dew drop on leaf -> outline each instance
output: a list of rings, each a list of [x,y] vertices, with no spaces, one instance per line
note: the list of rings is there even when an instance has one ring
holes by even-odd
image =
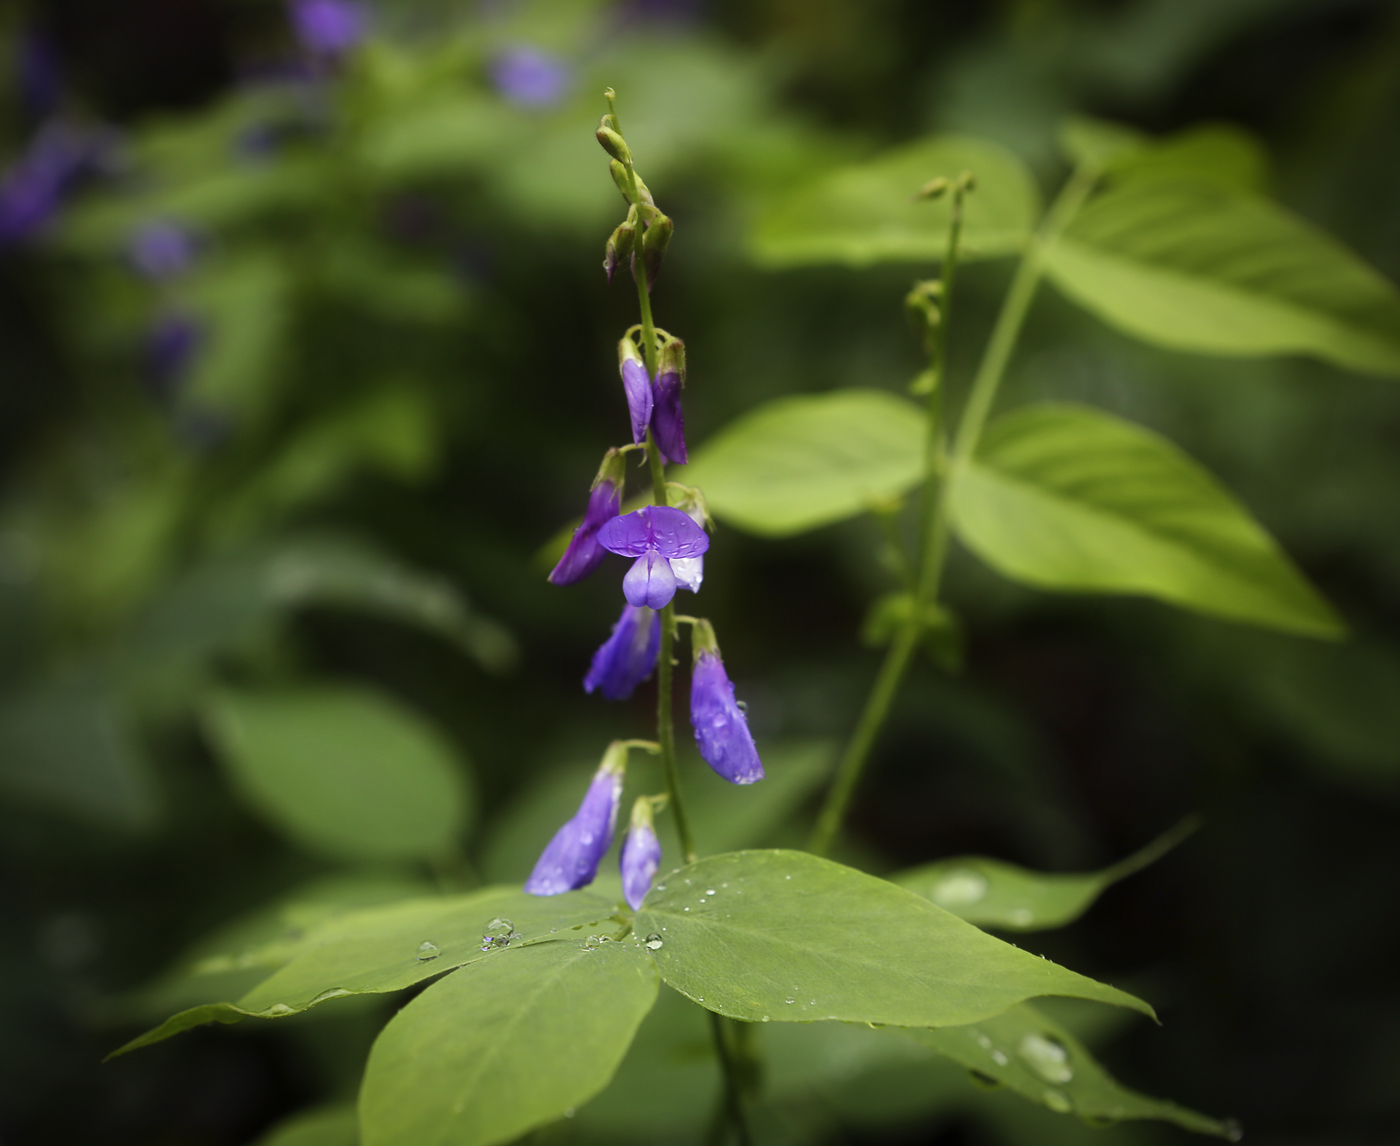
[[[1054,1111],[1061,1114],[1068,1113],[1072,1110],[1072,1102],[1064,1092],[1054,1089],[1046,1089],[1041,1097],[1045,1106]]]
[[[437,945],[428,940],[424,940],[417,948],[416,958],[420,962],[426,962],[435,959],[439,956],[440,951]]]
[[[1062,1043],[1048,1035],[1029,1033],[1021,1039],[1017,1052],[1034,1073],[1047,1082],[1061,1084],[1069,1082],[1074,1076],[1074,1069],[1069,1060],[1069,1053]]]
[[[933,901],[943,906],[973,904],[981,901],[987,892],[988,882],[985,876],[978,872],[970,869],[955,869],[942,877],[932,888],[931,895]]]
[[[647,936],[645,942],[645,947],[652,952],[661,949],[663,945],[663,940],[661,936],[653,933]]]

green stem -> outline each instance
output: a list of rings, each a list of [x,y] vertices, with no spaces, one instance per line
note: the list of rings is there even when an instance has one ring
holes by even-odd
[[[945,351],[958,230],[961,224],[961,200],[955,197],[942,301],[942,317],[933,348],[935,384],[929,397],[928,428],[919,573],[910,625],[895,638],[877,676],[817,820],[807,848],[817,855],[826,854],[839,830],[879,732],[887,716],[918,641],[924,610],[929,603],[936,601],[947,554],[948,532],[948,477],[973,456],[1043,272],[1046,252],[1082,206],[1098,177],[1098,169],[1085,165],[1074,172],[1028,243],[998,317],[960,418],[950,458],[945,465],[940,409]]]
[[[729,1020],[713,1012],[709,1012],[712,1036],[721,1068],[724,1085],[724,1105],[728,1119],[734,1130],[740,1146],[752,1146],[752,1140],[743,1108],[741,1087],[737,1066],[726,1039],[725,1025]]]

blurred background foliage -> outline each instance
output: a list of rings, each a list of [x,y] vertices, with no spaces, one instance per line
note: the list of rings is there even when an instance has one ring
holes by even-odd
[[[640,166],[679,227],[656,298],[659,322],[689,342],[692,443],[769,397],[855,386],[901,391],[922,365],[899,308],[910,268],[763,270],[745,252],[750,223],[776,195],[826,169],[936,130],[968,131],[1011,147],[1050,191],[1064,173],[1054,134],[1066,113],[1089,113],[1157,133],[1223,120],[1255,136],[1268,189],[1396,280],[1400,264],[1400,12],[1384,0],[1020,0],[975,4],[824,0],[374,0],[354,49],[296,28],[278,0],[53,0],[3,8],[0,216],[0,864],[0,1136],[5,1142],[244,1143],[312,1107],[279,1141],[346,1143],[345,1100],[385,1008],[359,1000],[259,1029],[205,1030],[103,1067],[100,1056],[169,1008],[232,994],[246,968],[211,966],[200,996],[167,970],[359,904],[524,875],[608,738],[647,733],[649,697],[611,708],[583,696],[578,681],[618,606],[611,574],[564,592],[544,583],[546,542],[577,513],[600,454],[625,424],[612,347],[636,306],[629,285],[606,285],[598,264],[619,207],[591,132],[609,84]],[[1394,384],[1298,359],[1224,360],[1135,345],[1045,290],[1035,305],[1006,396],[1083,400],[1167,433],[1234,488],[1348,619],[1353,638],[1334,645],[1264,634],[1134,600],[1036,595],[955,555],[950,590],[968,630],[964,673],[921,667],[903,694],[856,808],[847,859],[878,872],[972,851],[1051,871],[1103,868],[1194,809],[1205,829],[1162,863],[1115,888],[1074,928],[1021,943],[1151,998],[1166,1028],[1080,1016],[1078,1030],[1129,1084],[1240,1120],[1258,1143],[1382,1143],[1397,1133],[1400,681],[1400,402]],[[759,805],[695,783],[703,850],[799,840],[830,742],[849,729],[879,654],[858,642],[867,604],[888,586],[876,525],[864,518],[780,542],[720,529],[703,594],[775,778]],[[877,1039],[867,1056],[810,1043],[774,1059],[760,1131],[769,1139],[960,1143],[1152,1142],[1182,1133],[1171,1128],[1088,1130]],[[695,1050],[683,1090],[648,1075],[646,1031],[618,1086],[545,1139],[683,1140],[713,1101],[712,1066]],[[969,377],[1010,270],[997,262],[967,266],[951,348],[954,387]]]

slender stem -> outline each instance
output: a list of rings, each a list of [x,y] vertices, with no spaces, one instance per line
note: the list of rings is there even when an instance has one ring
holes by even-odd
[[[709,1012],[712,1036],[721,1068],[724,1082],[724,1104],[729,1121],[734,1129],[740,1146],[751,1146],[752,1140],[743,1108],[741,1087],[738,1068],[730,1049],[725,1031],[726,1023],[730,1021],[713,1012]]]
[[[1086,165],[1074,171],[1028,244],[1003,304],[962,412],[951,455],[945,464],[940,410],[947,328],[958,231],[961,224],[960,199],[955,199],[945,273],[942,317],[933,348],[935,385],[929,397],[928,430],[919,574],[910,624],[893,641],[848,744],[809,841],[809,851],[823,855],[835,839],[875,741],[889,711],[916,646],[925,607],[936,600],[948,549],[947,475],[968,462],[975,451],[1044,268],[1045,253],[1081,207],[1097,179],[1098,169]]]

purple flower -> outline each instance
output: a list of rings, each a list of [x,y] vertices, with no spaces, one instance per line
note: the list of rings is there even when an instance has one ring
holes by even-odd
[[[717,774],[735,784],[749,784],[763,779],[765,774],[743,712],[735,700],[733,685],[727,675],[717,650],[703,647],[698,643],[692,674],[691,720],[701,755]]]
[[[652,427],[664,461],[686,465],[688,458],[684,435],[684,424],[681,406],[682,375],[676,371],[667,371],[660,374],[654,385],[654,411],[652,417]]]
[[[698,592],[703,581],[704,573],[704,556],[672,558],[670,562],[672,571],[679,588],[683,588],[693,593]],[[703,529],[705,520],[703,510],[698,506],[681,506],[696,524]]]
[[[673,599],[677,584],[669,559],[698,557],[709,548],[709,536],[684,511],[667,506],[648,506],[633,513],[612,519],[598,531],[598,541],[606,550],[636,559],[623,582],[624,594],[632,605],[661,609]]]
[[[526,46],[518,46],[506,50],[497,57],[491,66],[491,76],[494,86],[506,100],[519,106],[533,108],[542,108],[558,104],[571,86],[570,70],[563,60],[558,57],[535,48]]]
[[[316,55],[333,56],[342,54],[356,45],[364,35],[364,11],[360,5],[343,0],[291,0],[291,18],[296,35],[306,50]]]
[[[570,584],[590,575],[602,561],[606,552],[597,541],[597,534],[600,527],[619,514],[625,475],[625,464],[621,454],[615,449],[608,452],[591,489],[588,505],[583,522],[575,531],[563,556],[547,579],[556,586]]]
[[[629,829],[621,850],[620,863],[622,883],[626,901],[633,910],[638,910],[651,885],[660,862],[662,851],[653,826],[653,798],[643,796],[636,800],[633,807]]]
[[[525,885],[525,892],[541,896],[556,895],[585,886],[595,879],[598,866],[612,842],[622,789],[627,750],[613,745],[605,755],[576,814],[562,826],[544,850]]]
[[[151,390],[159,400],[168,401],[174,398],[180,390],[191,361],[203,337],[203,329],[197,320],[188,314],[173,312],[158,317],[146,334],[145,353],[147,373]]]
[[[635,358],[625,357],[621,363],[620,369],[630,414],[634,443],[640,444],[645,438],[652,416],[654,401],[654,394],[645,366]],[[625,339],[626,344],[631,345],[630,339]]]
[[[186,270],[193,258],[194,245],[190,232],[175,224],[164,221],[152,221],[141,226],[132,235],[128,248],[129,257],[136,270],[147,278],[158,281],[172,278]]]
[[[56,211],[62,198],[82,174],[94,166],[104,145],[101,136],[60,123],[49,123],[37,133],[24,153],[0,179],[0,246],[8,245],[33,235],[43,227]]]
[[[626,700],[638,685],[650,675],[656,665],[660,643],[660,619],[653,610],[626,605],[609,638],[596,652],[584,681],[585,692],[591,693],[600,688],[605,698],[612,700]]]

